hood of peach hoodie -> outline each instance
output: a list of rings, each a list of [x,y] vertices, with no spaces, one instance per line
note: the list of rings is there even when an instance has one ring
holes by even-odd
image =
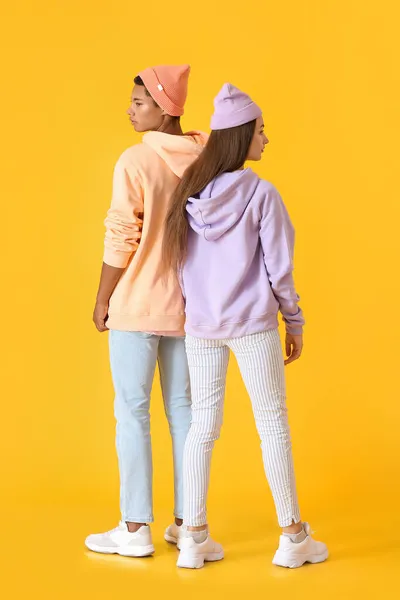
[[[200,154],[208,139],[207,134],[197,131],[191,131],[181,136],[168,134],[160,132],[148,132],[143,137],[143,143],[151,147],[165,162],[173,173],[181,178],[185,171]]]

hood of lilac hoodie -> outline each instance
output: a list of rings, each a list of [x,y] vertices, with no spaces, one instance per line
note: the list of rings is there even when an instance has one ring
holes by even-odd
[[[197,195],[188,199],[187,208],[189,226],[187,259],[182,270],[182,282],[186,303],[186,332],[196,337],[216,339],[238,337],[278,327],[277,313],[281,310],[288,333],[301,334],[304,322],[293,280],[294,230],[286,209],[275,187],[267,181],[260,179],[250,168],[229,173],[224,173],[213,180]]]

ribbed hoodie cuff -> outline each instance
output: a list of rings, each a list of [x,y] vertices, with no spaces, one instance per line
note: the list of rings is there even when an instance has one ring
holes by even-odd
[[[113,267],[120,268],[125,268],[129,261],[131,254],[123,252],[116,252],[105,247],[103,258],[103,262],[108,265]]]
[[[288,334],[295,335],[302,335],[303,333],[303,326],[297,327],[286,326],[286,331]]]

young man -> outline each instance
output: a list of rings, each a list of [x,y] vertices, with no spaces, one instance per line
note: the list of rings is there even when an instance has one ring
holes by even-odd
[[[155,552],[148,524],[153,521],[152,494],[152,460],[149,410],[151,389],[157,361],[159,365],[164,404],[173,443],[175,502],[175,522],[166,530],[165,539],[177,543],[183,516],[182,481],[183,449],[191,418],[189,377],[184,342],[184,306],[178,281],[172,272],[166,280],[161,261],[163,226],[170,198],[185,170],[199,155],[206,141],[206,135],[195,131],[183,135],[180,118],[184,111],[190,67],[186,65],[148,68],[135,77],[130,108],[126,111],[136,132],[146,132],[141,143],[126,150],[117,162],[114,173],[112,203],[105,222],[106,228],[104,259],[93,319],[99,332],[109,331],[111,369],[115,391],[116,441],[120,474],[121,521],[118,527],[105,533],[90,535],[86,540],[86,546],[92,551],[130,556],[146,556]]]

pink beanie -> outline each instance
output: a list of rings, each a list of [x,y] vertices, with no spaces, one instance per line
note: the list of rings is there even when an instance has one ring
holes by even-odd
[[[183,65],[181,66],[160,66],[148,68],[139,73],[139,75],[150,94],[157,104],[171,116],[180,116],[184,114],[184,106],[187,95],[188,80],[190,72],[190,65]]]
[[[249,96],[231,84],[226,83],[216,97],[214,101],[215,110],[211,120],[211,130],[221,130],[239,126],[254,120],[261,116],[262,112],[258,105],[253,102]]]

